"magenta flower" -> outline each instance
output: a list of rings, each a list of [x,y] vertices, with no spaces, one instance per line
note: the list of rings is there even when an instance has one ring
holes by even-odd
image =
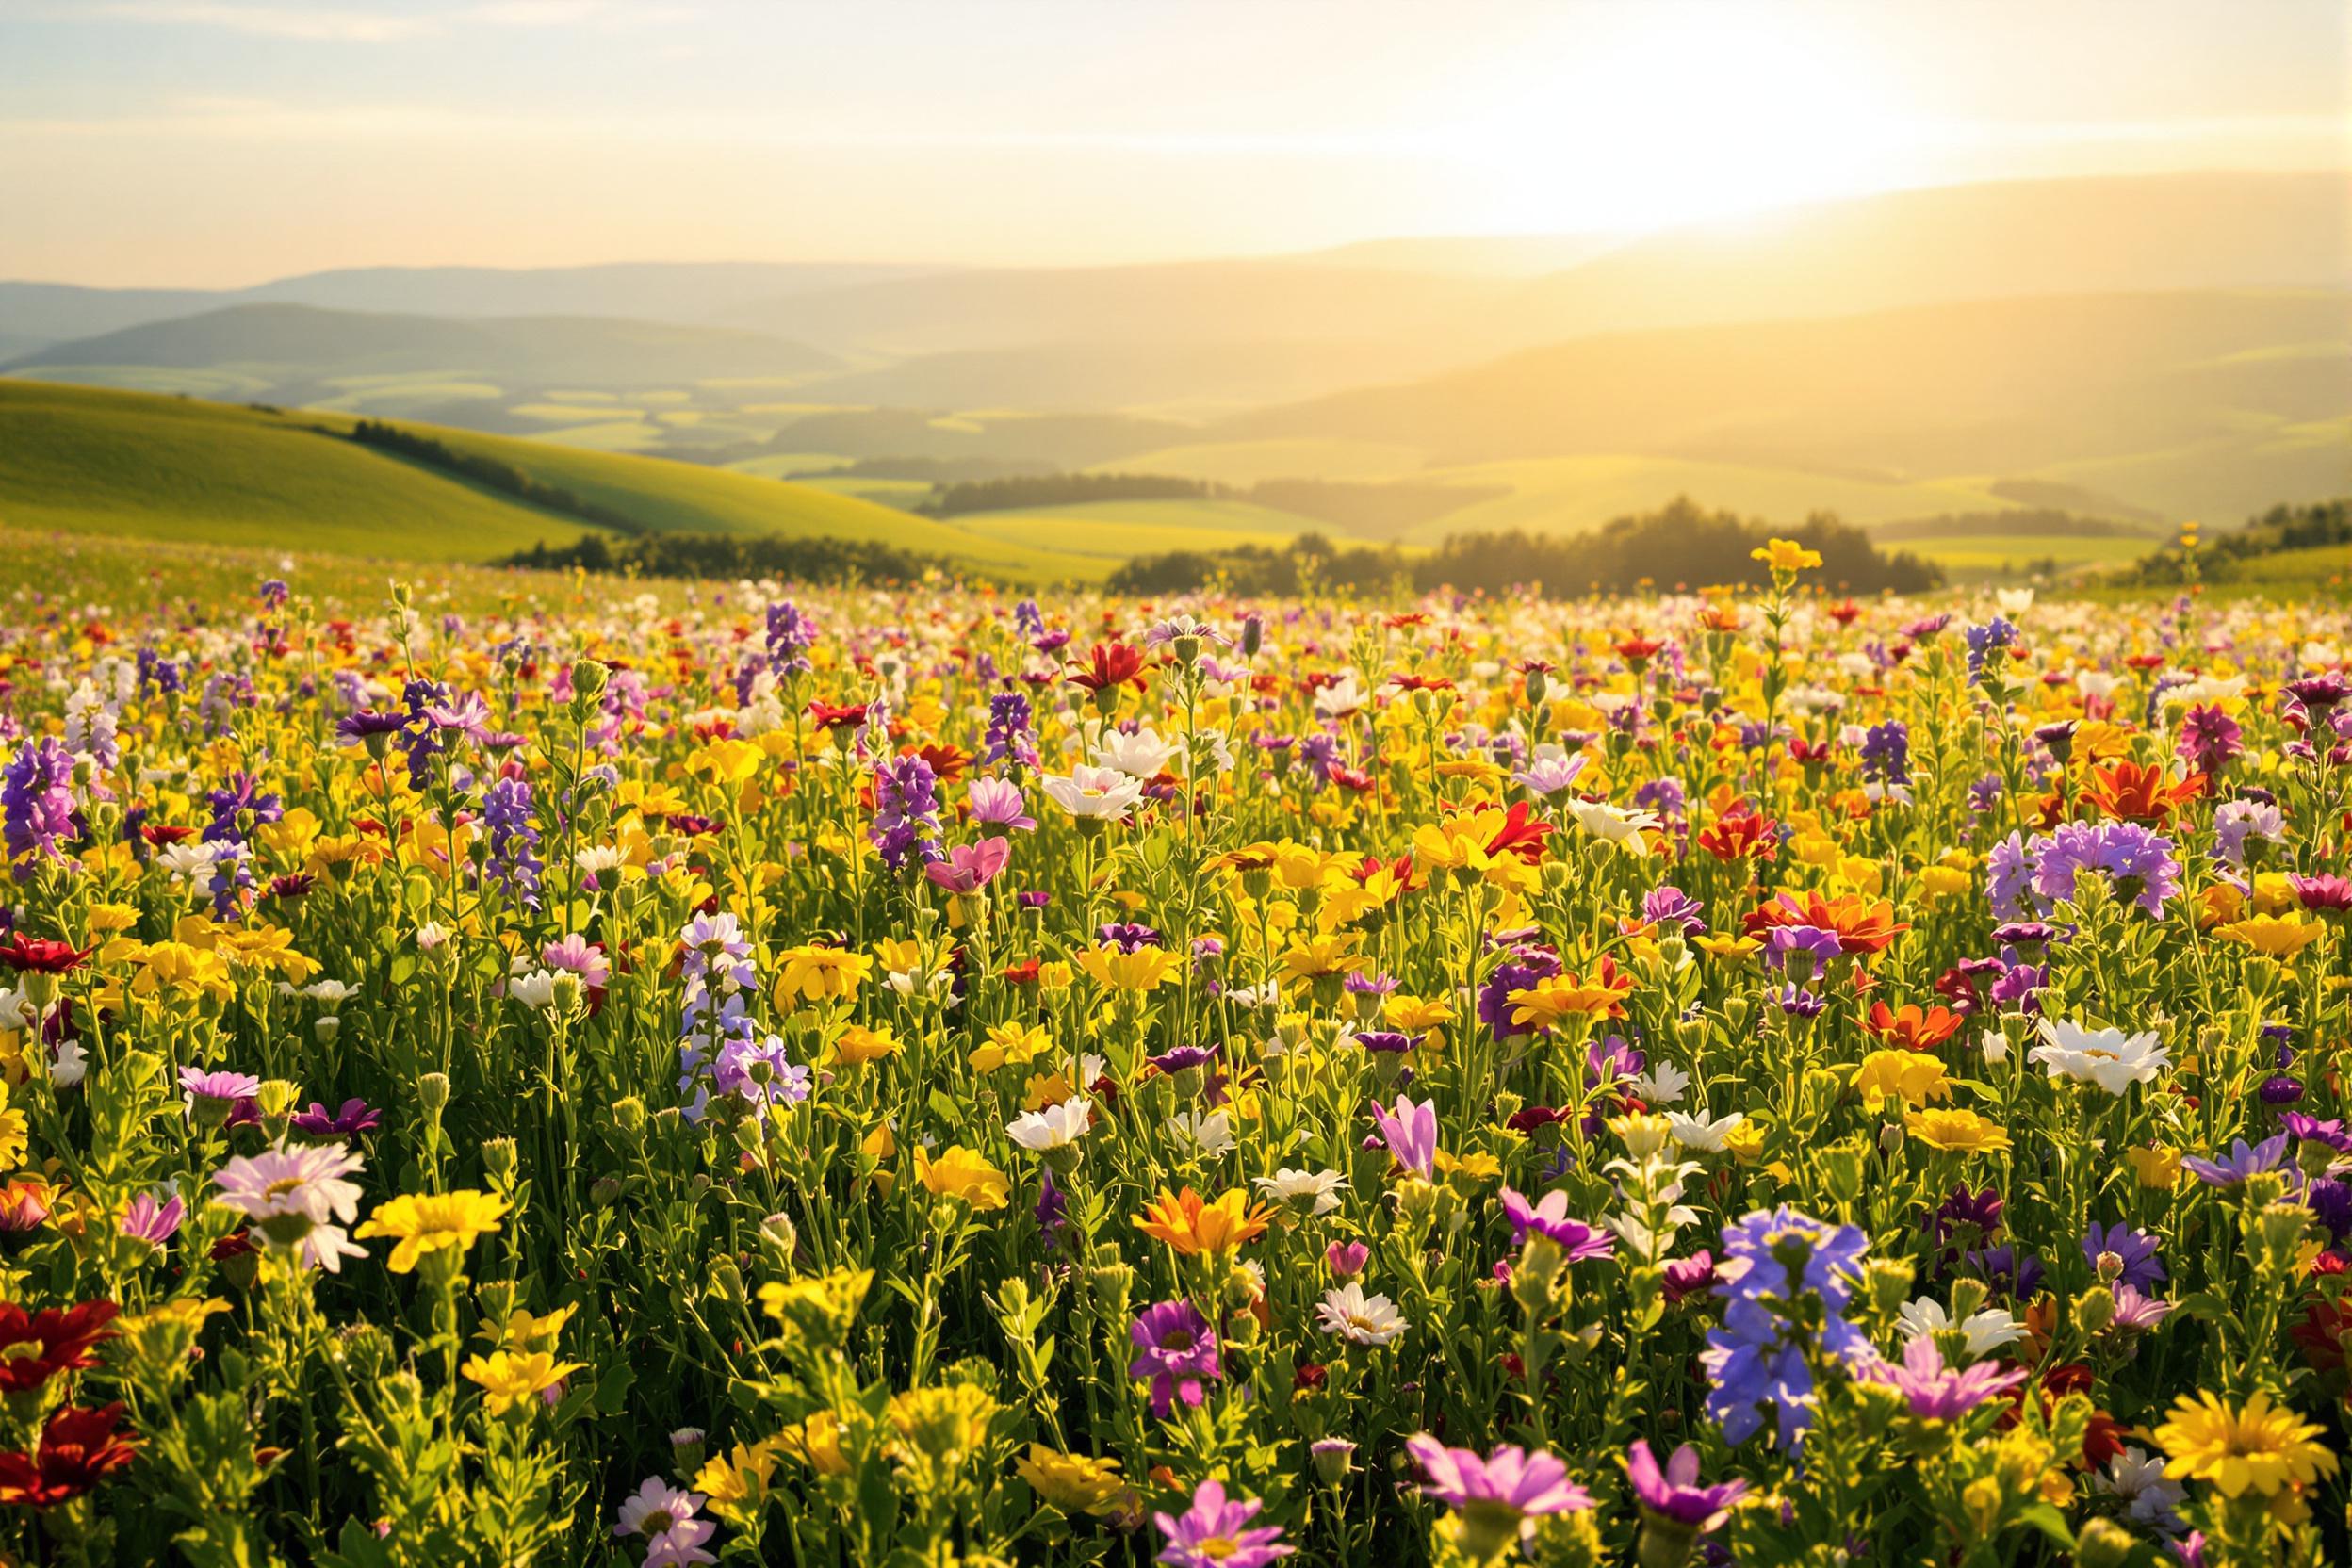
[[[1033,831],[1037,828],[1036,820],[1026,812],[1024,796],[1021,788],[1009,780],[993,777],[979,777],[972,780],[967,789],[967,805],[973,821],[981,825]]]
[[[2007,1393],[2024,1382],[2028,1375],[2024,1370],[2002,1371],[1991,1364],[1980,1364],[1960,1369],[1948,1368],[1933,1336],[1922,1333],[1909,1341],[1900,1363],[1875,1357],[1856,1366],[1857,1380],[1891,1386],[1905,1396],[1913,1413],[1923,1418],[1948,1420],[1959,1417],[1989,1398]]]
[[[1139,1352],[1129,1367],[1130,1379],[1150,1380],[1152,1408],[1155,1417],[1168,1418],[1178,1396],[1188,1406],[1199,1406],[1205,1396],[1205,1382],[1221,1380],[1221,1364],[1216,1332],[1208,1321],[1188,1299],[1161,1302],[1143,1310],[1131,1328],[1131,1339]]]
[[[1566,1216],[1567,1193],[1557,1189],[1546,1194],[1533,1206],[1519,1193],[1506,1186],[1501,1193],[1504,1212],[1512,1228],[1512,1245],[1523,1245],[1530,1232],[1544,1236],[1567,1250],[1567,1261],[1573,1263],[1611,1255],[1613,1237]]]
[[[1426,1179],[1432,1173],[1437,1144],[1438,1124],[1433,1099],[1416,1105],[1401,1094],[1395,1103],[1393,1114],[1375,1107],[1373,1113],[1380,1134],[1396,1162]]]
[[[1154,1560],[1179,1568],[1262,1568],[1296,1549],[1281,1543],[1281,1527],[1248,1527],[1249,1522],[1263,1510],[1259,1500],[1230,1500],[1221,1482],[1208,1478],[1197,1490],[1190,1508],[1184,1515],[1154,1513],[1154,1522],[1168,1544]]]
[[[1407,1450],[1429,1478],[1424,1493],[1452,1507],[1460,1516],[1464,1549],[1475,1560],[1491,1560],[1513,1541],[1531,1537],[1537,1517],[1591,1509],[1594,1500],[1584,1488],[1569,1480],[1563,1461],[1545,1450],[1527,1451],[1511,1444],[1497,1446],[1482,1460],[1474,1450],[1447,1447],[1425,1433],[1407,1439]]]
[[[591,942],[582,935],[573,933],[544,946],[541,955],[543,965],[548,969],[567,971],[579,976],[586,987],[600,988],[608,985],[611,973],[609,962],[602,946]]]
[[[970,845],[956,845],[950,850],[946,860],[927,863],[923,868],[926,877],[937,887],[955,894],[975,894],[1002,873],[1009,857],[1009,841],[999,835]]]
[[[204,1099],[234,1102],[257,1097],[261,1081],[253,1075],[226,1071],[207,1072],[194,1067],[185,1067],[179,1072],[178,1085],[191,1100]]]
[[[147,1242],[159,1249],[181,1228],[185,1216],[185,1202],[175,1192],[159,1201],[155,1192],[142,1192],[131,1200],[119,1226],[120,1233]]]
[[[1662,1472],[1646,1439],[1632,1444],[1624,1462],[1628,1478],[1640,1506],[1661,1522],[1679,1527],[1690,1535],[1710,1534],[1727,1521],[1730,1510],[1748,1491],[1748,1482],[1737,1479],[1708,1487],[1699,1485],[1700,1457],[1695,1447],[1685,1443],[1673,1453]]]

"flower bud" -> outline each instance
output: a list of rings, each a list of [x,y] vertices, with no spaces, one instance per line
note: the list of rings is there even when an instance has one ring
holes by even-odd
[[[513,1137],[495,1137],[482,1142],[481,1151],[485,1173],[491,1182],[501,1188],[512,1188],[518,1168],[518,1152],[515,1141]]]
[[[1328,1484],[1338,1486],[1352,1473],[1357,1445],[1344,1438],[1331,1437],[1315,1441],[1311,1446],[1312,1462],[1318,1478]]]
[[[417,1083],[417,1094],[420,1106],[429,1117],[437,1117],[448,1105],[450,1096],[449,1080],[446,1074],[437,1071],[422,1074]]]
[[[615,1102],[612,1108],[614,1124],[624,1135],[633,1137],[643,1133],[647,1123],[646,1108],[642,1099],[636,1096],[627,1096]]]
[[[341,1025],[339,1016],[332,1014],[319,1016],[313,1023],[314,1038],[321,1045],[332,1045],[338,1038]]]
[[[2078,1294],[2073,1305],[2074,1317],[2079,1326],[2087,1333],[2095,1335],[2103,1331],[2113,1323],[2115,1315],[2115,1304],[2112,1289],[2104,1285],[2094,1285]]]
[[[596,660],[582,658],[570,666],[569,677],[576,702],[591,710],[600,705],[609,686],[610,672],[609,667]]]

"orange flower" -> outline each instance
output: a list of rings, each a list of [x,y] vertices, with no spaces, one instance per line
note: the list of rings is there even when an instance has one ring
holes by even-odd
[[[1856,893],[1825,900],[1817,890],[1802,896],[1785,891],[1746,917],[1745,924],[1748,934],[1759,937],[1780,926],[1812,926],[1837,934],[1842,952],[1850,956],[1881,953],[1911,926],[1894,922],[1892,902],[1885,899],[1871,900]]]
[[[1883,1001],[1872,1004],[1866,1022],[1870,1032],[1907,1051],[1928,1051],[1949,1039],[1963,1027],[1964,1018],[1938,1004],[1924,1012],[1916,1004],[1906,1004],[1898,1011],[1890,1009]]]
[[[2158,825],[2167,822],[2175,807],[2202,795],[2205,776],[2194,774],[2175,784],[2166,784],[2162,765],[2145,765],[2122,760],[2109,767],[2093,769],[2086,782],[2086,799],[2107,816]]]
[[[1181,1256],[1228,1252],[1266,1233],[1274,1211],[1266,1204],[1250,1208],[1247,1193],[1240,1189],[1230,1190],[1211,1202],[1188,1185],[1178,1195],[1164,1190],[1135,1221],[1144,1234],[1165,1241]]]
[[[1776,856],[1778,825],[1742,801],[1732,811],[1722,816],[1698,835],[1697,843],[1720,861],[1728,863],[1752,858],[1770,859]]]
[[[1573,972],[1548,977],[1530,988],[1511,990],[1507,999],[1513,1008],[1513,1024],[1550,1026],[1566,1015],[1617,1018],[1625,1016],[1622,1002],[1635,987],[1634,976],[1618,970],[1612,958],[1604,956],[1600,967],[1589,983]]]

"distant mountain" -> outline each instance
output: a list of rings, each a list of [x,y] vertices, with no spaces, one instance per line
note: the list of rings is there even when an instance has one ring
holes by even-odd
[[[1600,453],[1633,453],[1892,478],[1959,474],[2036,477],[2084,486],[2164,514],[2248,511],[2273,500],[2341,493],[2352,480],[2352,449],[2329,426],[2352,426],[2352,293],[2197,293],[2039,297],[1971,302],[1839,317],[1596,335],[1404,384],[1354,391],[1227,420],[1215,433],[1233,442],[1307,437],[1416,445],[1443,464]]]
[[[978,270],[776,298],[729,312],[726,320],[834,350],[856,349],[907,355],[1057,345],[1216,342],[1232,343],[1402,342],[1441,335],[1496,291],[1491,280],[1279,259],[1096,268]]]
[[[1522,286],[1491,303],[1488,318],[1462,330],[1481,340],[1545,341],[1606,331],[1831,315],[2001,296],[2262,288],[2352,289],[2352,180],[2336,171],[2308,173],[2207,173],[2007,182],[1926,188],[1781,209],[1739,221],[1679,228],[1639,238],[1580,265]]]
[[[49,283],[0,282],[0,333],[44,341],[63,341],[233,305],[267,302],[307,304],[331,309],[444,316],[591,316],[708,324],[752,302],[942,270],[932,267],[847,264],[631,263],[537,269],[449,267],[343,269],[299,275],[237,290],[106,289]]]
[[[713,377],[785,376],[829,368],[836,362],[816,351],[743,331],[583,317],[524,317],[473,319],[325,310],[303,305],[253,304],[210,311],[34,350],[0,370],[39,372],[57,380],[80,368],[141,367],[191,369],[232,367],[288,388],[306,388],[336,378],[427,372],[489,377],[508,384],[621,388],[672,384]]]
[[[840,402],[948,408],[1116,409],[1152,408],[1200,415],[1225,415],[1246,406],[1297,400],[1356,385],[1428,374],[1460,362],[1460,354],[1429,343],[1233,342],[1205,338],[1183,343],[1058,343],[928,354],[826,380],[817,395]]]

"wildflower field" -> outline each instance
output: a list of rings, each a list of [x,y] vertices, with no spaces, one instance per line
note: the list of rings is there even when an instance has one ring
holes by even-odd
[[[235,597],[20,591],[0,605],[7,908],[0,929],[0,1560],[76,1564],[1306,1563],[2300,1563],[2343,1561],[2352,1135],[2344,1126],[2352,618],[2313,605],[1837,599],[1784,541],[1766,590],[1608,601],[1229,602],[734,585],[650,597],[327,598],[274,580]]]

